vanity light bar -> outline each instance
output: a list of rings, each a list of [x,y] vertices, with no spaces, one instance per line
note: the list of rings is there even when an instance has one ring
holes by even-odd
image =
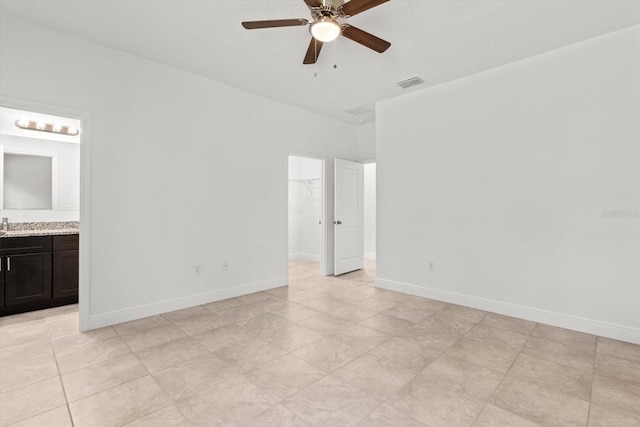
[[[75,136],[79,134],[79,130],[75,127],[56,124],[52,124],[39,121],[33,121],[24,119],[20,119],[15,122],[16,126],[21,129],[30,130],[40,131],[66,135]]]

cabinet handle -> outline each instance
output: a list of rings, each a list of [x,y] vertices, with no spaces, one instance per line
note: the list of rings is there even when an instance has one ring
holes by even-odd
[[[7,257],[7,271],[11,271],[11,268],[10,257]]]

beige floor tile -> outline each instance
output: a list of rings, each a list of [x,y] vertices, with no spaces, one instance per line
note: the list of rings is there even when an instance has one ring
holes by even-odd
[[[216,313],[221,317],[222,324],[218,325],[219,326],[233,322],[241,322],[246,321],[265,312],[261,309],[250,304],[246,304],[219,312]]]
[[[232,323],[233,320],[218,313],[215,313],[207,310],[191,317],[173,321],[173,325],[183,332],[189,335],[194,335],[209,330],[217,328]]]
[[[516,414],[545,426],[585,426],[587,422],[589,402],[569,396],[563,393],[542,387],[534,383],[511,376],[507,376],[498,388],[491,401],[493,405]]]
[[[481,321],[488,313],[485,311],[459,305],[453,304],[449,304],[441,309],[438,313],[445,314],[450,314],[454,316],[458,316],[476,323]]]
[[[75,427],[85,427],[120,426],[157,411],[172,404],[171,401],[165,396],[162,390],[150,375],[148,375],[71,403],[69,405]]]
[[[54,355],[50,353],[33,358],[28,358],[21,362],[13,364],[9,366],[0,365],[0,394],[4,392],[42,381],[46,379],[58,376],[58,370]]]
[[[263,310],[270,313],[290,307],[296,305],[297,303],[275,296],[269,295],[269,297],[250,304],[255,307]]]
[[[377,312],[382,312],[390,309],[399,304],[394,301],[376,295],[364,299],[360,302],[356,304],[359,306]]]
[[[175,401],[196,396],[208,388],[216,382],[225,380],[228,376],[236,374],[237,369],[224,361],[214,356],[210,357],[182,365],[172,367],[153,374],[156,381],[165,392],[168,397]]]
[[[0,348],[4,348],[29,343],[40,341],[45,339],[49,339],[47,323],[44,318],[11,324],[0,328]]]
[[[293,302],[300,303],[314,299],[318,298],[316,295],[305,290],[299,289],[294,287],[284,286],[282,287],[276,288],[266,291],[270,294]]]
[[[112,326],[116,332],[120,335],[129,335],[141,332],[142,331],[160,326],[166,325],[170,322],[160,315],[153,316],[126,322],[115,325]]]
[[[40,312],[45,318],[49,318],[67,314],[72,313],[78,313],[79,309],[79,304],[79,303],[66,305],[40,310]]]
[[[334,378],[328,376],[323,379],[304,389],[283,402],[284,406],[312,425],[333,426],[348,426],[355,425],[363,419],[378,406],[380,402],[366,395],[357,389]]]
[[[509,371],[508,375],[512,375],[538,384],[546,388],[550,388],[587,401],[591,398],[592,374],[590,373],[524,354],[520,354]]]
[[[595,351],[596,341],[596,336],[553,326],[542,324],[538,324],[531,334],[534,336],[566,345],[570,345],[594,352]]]
[[[416,296],[409,296],[402,304],[415,308],[421,309],[432,312],[436,312],[442,309],[448,305],[448,303],[427,298],[420,297]]]
[[[138,419],[126,425],[125,427],[190,427],[190,424],[175,406],[173,405],[165,408]]]
[[[54,377],[49,379],[22,387],[0,394],[0,426],[8,425],[12,423],[30,418],[65,404],[66,402],[62,386],[59,377]]]
[[[219,312],[243,305],[244,303],[235,298],[227,299],[216,301],[202,305],[202,307],[213,312]]]
[[[317,367],[325,372],[329,373],[343,366],[361,355],[363,351],[355,347],[347,345],[332,337],[325,337],[297,350],[293,352],[293,354]]]
[[[55,337],[50,340],[56,352],[57,353],[81,347],[85,345],[99,341],[103,341],[112,338],[118,337],[118,335],[112,327],[106,327],[76,334],[59,337]]]
[[[447,314],[436,313],[415,326],[406,329],[400,332],[398,336],[407,340],[416,342],[422,345],[442,350],[448,349],[460,340],[462,336],[468,332],[475,324],[475,323],[465,319]]]
[[[212,353],[204,347],[198,341],[188,337],[161,344],[160,345],[146,348],[135,353],[140,362],[151,372],[157,372],[172,366],[178,365],[205,358]]]
[[[32,321],[45,319],[41,309],[40,311],[35,311],[18,314],[2,317],[0,317],[0,329],[1,329],[7,326],[15,325],[23,323],[31,322]]]
[[[405,320],[412,322],[417,323],[421,322],[434,313],[433,311],[429,311],[419,308],[413,307],[402,303],[388,310],[383,312],[384,314],[396,317]]]
[[[522,353],[543,359],[588,372],[592,372],[594,363],[595,353],[579,347],[565,345],[551,341],[536,337],[530,337],[522,350]]]
[[[246,295],[238,296],[237,299],[244,304],[248,304],[257,302],[266,299],[270,298],[271,296],[269,293],[262,291],[258,292],[252,293]]]
[[[428,366],[441,356],[442,352],[438,350],[424,346],[418,343],[404,340],[400,338],[394,338],[370,351],[371,354],[379,358],[383,358],[394,362],[414,371],[419,372]]]
[[[86,344],[79,347],[66,349],[56,353],[56,357],[59,369],[62,374],[117,357],[131,352],[129,348],[121,338],[118,337]]]
[[[425,425],[411,418],[407,415],[397,410],[390,406],[383,404],[376,409],[370,414],[363,421],[358,424],[358,427],[388,427],[392,426],[413,427],[426,427]]]
[[[288,324],[281,328],[261,334],[261,337],[271,344],[288,351],[293,351],[318,340],[322,338],[323,336],[311,330],[295,324]]]
[[[192,337],[207,349],[213,352],[228,347],[233,346],[256,337],[249,330],[234,323],[232,323],[227,325],[200,333],[192,336]]]
[[[33,341],[9,347],[2,348],[0,351],[0,370],[5,369],[15,364],[20,363],[32,358],[36,358],[44,356],[48,354],[53,354],[53,348],[49,339],[44,339],[37,341]]]
[[[488,403],[476,420],[474,425],[478,427],[540,427],[540,425],[503,409],[494,406]]]
[[[210,311],[203,307],[199,305],[195,306],[162,314],[164,318],[171,322],[174,322],[184,320],[196,316],[209,313]]]
[[[327,375],[319,369],[297,357],[289,353],[274,359],[246,373],[245,376],[262,390],[272,397],[278,400],[282,400],[290,396],[305,387],[310,385]]]
[[[318,333],[325,335],[336,333],[341,330],[345,329],[354,325],[354,323],[325,313],[321,313],[317,315],[306,319],[297,323],[301,326],[312,330]]]
[[[78,334],[80,333],[79,326],[79,320],[77,312],[74,312],[46,318],[45,321],[49,330],[49,337],[55,337]]]
[[[480,323],[486,326],[508,330],[512,332],[521,333],[521,334],[530,335],[534,328],[536,327],[537,323],[521,319],[494,313],[488,313],[482,320]]]
[[[240,326],[244,327],[256,335],[261,336],[272,332],[283,327],[292,324],[288,320],[273,314],[265,312],[243,322],[237,322]]]
[[[94,394],[139,378],[148,375],[148,371],[144,367],[133,354],[128,354],[70,372],[61,376],[68,402],[72,402]]]
[[[254,418],[279,402],[269,396],[242,376],[238,374],[230,374],[222,381],[212,384],[209,388],[193,397],[182,399],[176,402],[176,406],[192,425],[201,426],[228,426],[240,424]]]
[[[56,427],[72,427],[72,424],[67,405],[66,404],[47,411],[30,418],[18,422],[10,425],[10,427],[41,427],[45,426]]]
[[[621,381],[631,383],[636,385],[640,385],[640,361],[638,362],[604,354],[598,353],[595,359],[595,373],[602,376],[606,376]]]
[[[611,408],[592,403],[590,409],[588,426],[591,427],[640,427],[640,414],[627,412],[619,409],[620,408]]]
[[[429,426],[469,426],[484,407],[485,402],[466,394],[433,382],[428,378],[422,375],[418,375],[398,392],[391,396],[386,403],[398,410]]]
[[[378,346],[388,341],[390,338],[387,334],[358,324],[341,330],[330,336],[348,345],[357,348],[364,352],[369,351]]]
[[[397,391],[413,378],[419,372],[389,359],[382,359],[369,354],[364,354],[336,371],[332,372],[332,377],[336,378],[358,389],[368,395],[382,401]]]
[[[640,416],[640,385],[630,383],[599,375],[594,375],[592,391],[591,402],[599,405],[603,407],[615,409],[634,414]]]
[[[250,370],[262,364],[286,353],[286,351],[280,348],[270,344],[266,340],[256,337],[231,346],[218,350],[213,353],[228,363],[238,367],[242,371]]]
[[[526,335],[516,333],[500,329],[492,328],[481,325],[477,325],[454,346],[449,351],[450,354],[461,359],[464,359],[501,372],[507,372],[518,355],[528,338]]]
[[[413,322],[409,321],[393,316],[381,313],[364,321],[360,322],[361,325],[374,329],[389,335],[397,335],[403,333],[401,332],[416,325]]]
[[[309,424],[282,405],[276,405],[251,420],[242,424],[242,427],[266,427],[270,426],[285,427],[311,427],[311,425]]]
[[[302,304],[306,306],[324,313],[331,311],[347,308],[351,305],[347,302],[327,297],[322,297],[302,302]]]
[[[379,312],[362,307],[350,304],[349,305],[328,311],[327,313],[346,320],[356,323],[360,322],[376,315]]]
[[[434,383],[439,384],[444,388],[448,388],[460,393],[464,393],[480,400],[487,401],[503,379],[504,373],[490,369],[475,363],[453,357],[448,355],[444,355],[432,363],[422,371],[421,377]]]
[[[130,349],[135,352],[143,349],[156,346],[168,342],[185,337],[185,333],[172,324],[169,323],[164,325],[125,335],[121,335],[121,339],[125,342]]]
[[[320,312],[311,308],[307,307],[303,305],[295,305],[279,310],[274,311],[273,314],[277,315],[293,322],[299,322],[317,315],[321,313]]]
[[[597,337],[597,352],[633,361],[640,363],[640,345],[628,343],[624,342],[601,337]]]

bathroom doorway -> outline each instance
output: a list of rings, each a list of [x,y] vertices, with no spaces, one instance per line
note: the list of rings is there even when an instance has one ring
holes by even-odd
[[[325,207],[324,160],[305,156],[289,155],[288,160],[288,245],[289,281],[300,280],[326,274],[325,241]]]

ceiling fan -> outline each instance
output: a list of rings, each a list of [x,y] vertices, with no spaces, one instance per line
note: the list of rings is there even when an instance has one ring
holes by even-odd
[[[246,21],[241,24],[246,29],[258,29],[267,28],[310,25],[309,30],[312,37],[302,64],[315,64],[324,43],[332,41],[341,35],[375,51],[381,53],[387,50],[391,44],[386,41],[346,23],[340,23],[337,19],[345,19],[384,3],[390,0],[351,0],[345,3],[344,0],[304,0],[310,10],[313,21],[309,23],[308,19],[289,19],[258,21]]]

